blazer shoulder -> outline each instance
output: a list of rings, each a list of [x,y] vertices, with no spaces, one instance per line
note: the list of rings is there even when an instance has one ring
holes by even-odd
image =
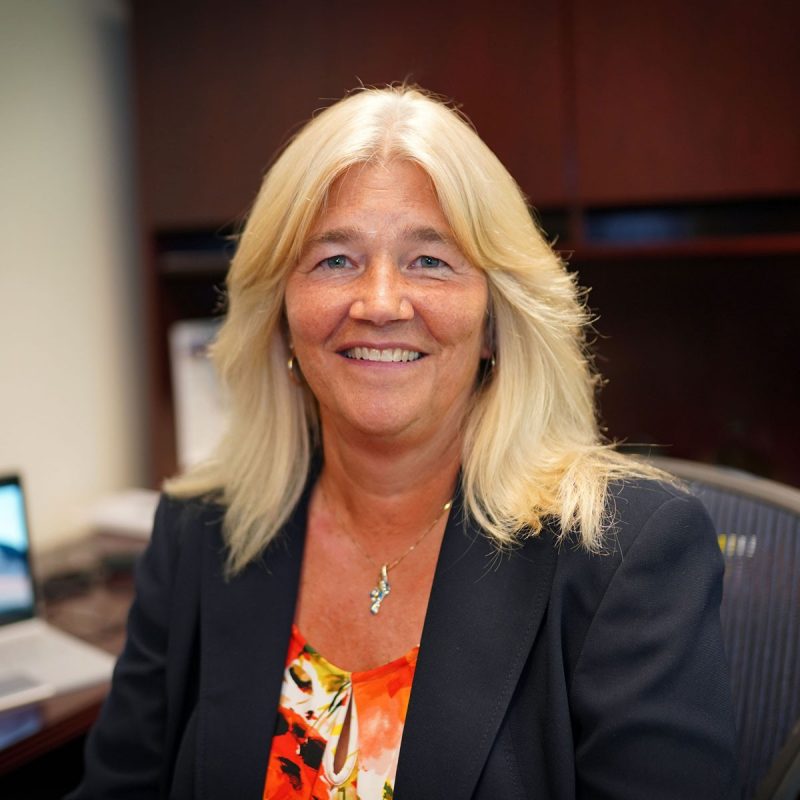
[[[658,481],[636,479],[616,483],[611,486],[608,497],[610,524],[600,553],[591,553],[574,545],[560,547],[551,598],[551,609],[560,622],[564,637],[563,643],[567,672],[571,675],[596,615],[612,587],[638,586],[639,599],[663,592],[663,580],[672,585],[688,564],[714,582],[721,581],[723,564],[713,525],[703,505],[696,497],[678,487]]]
[[[679,534],[689,529],[693,532],[700,531],[706,535],[714,531],[713,524],[701,501],[681,486],[650,479],[634,479],[615,482],[609,489],[608,497],[610,520],[610,528],[607,535],[607,548],[624,554],[644,532],[658,536],[660,532]]]
[[[216,526],[220,526],[225,514],[225,506],[211,496],[201,495],[185,497],[177,497],[164,492],[160,496],[155,515],[154,527],[168,527],[174,530],[178,530]]]
[[[562,545],[559,550],[554,586],[555,595],[583,597],[581,605],[585,610],[596,608],[621,565],[633,556],[638,558],[658,553],[665,558],[665,566],[682,552],[691,551],[701,552],[714,561],[721,561],[713,525],[702,503],[693,495],[677,486],[650,479],[632,479],[613,483],[609,488],[607,500],[608,527],[599,552],[589,552],[574,543]]]
[[[200,550],[209,537],[221,540],[225,507],[219,503],[202,496],[178,497],[163,493],[156,508],[149,550],[172,561],[180,552]]]

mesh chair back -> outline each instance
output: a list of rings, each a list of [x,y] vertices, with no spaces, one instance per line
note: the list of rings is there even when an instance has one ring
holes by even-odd
[[[660,458],[652,461],[662,468],[686,480],[693,492],[703,501],[715,523],[726,565],[721,616],[726,647],[729,660],[739,741],[739,762],[745,800],[752,798],[800,716],[800,491],[724,468]]]

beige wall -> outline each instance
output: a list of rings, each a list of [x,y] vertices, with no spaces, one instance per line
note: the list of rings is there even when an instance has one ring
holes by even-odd
[[[0,471],[19,470],[26,481],[34,536],[41,550],[83,533],[86,512],[94,500],[111,490],[142,482],[143,415],[141,306],[136,268],[131,128],[126,3],[115,0],[0,0],[0,363]]]

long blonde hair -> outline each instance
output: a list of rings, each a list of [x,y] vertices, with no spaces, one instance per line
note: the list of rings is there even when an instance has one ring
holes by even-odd
[[[394,86],[356,91],[315,116],[288,145],[266,175],[241,237],[227,277],[228,313],[211,354],[230,399],[229,427],[213,458],[164,486],[173,496],[213,495],[226,506],[224,529],[229,550],[228,567],[234,574],[259,554],[280,529],[297,502],[305,484],[319,424],[315,401],[308,390],[291,382],[286,368],[288,352],[283,320],[284,286],[335,179],[355,164],[400,159],[419,164],[430,177],[459,246],[469,261],[487,273],[496,364],[490,378],[479,386],[466,423],[462,459],[463,493],[468,511],[500,547],[540,531],[545,517],[558,519],[562,537],[574,531],[585,548],[597,551],[609,524],[608,481],[656,474],[651,468],[620,455],[601,441],[595,414],[596,378],[584,345],[588,318],[574,279],[534,223],[523,194],[509,173],[459,113],[417,87]]]

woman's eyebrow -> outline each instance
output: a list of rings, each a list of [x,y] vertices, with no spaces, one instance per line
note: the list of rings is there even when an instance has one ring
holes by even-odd
[[[403,238],[412,239],[420,242],[450,245],[455,244],[452,236],[435,228],[427,226],[421,227],[411,227],[406,229],[403,233]]]
[[[328,244],[345,244],[364,237],[364,232],[355,227],[348,226],[330,229],[313,236],[308,241],[306,247]],[[451,245],[455,244],[452,236],[431,226],[411,226],[401,231],[399,238],[418,242]]]
[[[308,241],[307,246],[313,246],[332,243],[337,244],[346,243],[356,239],[360,238],[361,234],[355,227],[343,227],[328,230],[311,237]]]

